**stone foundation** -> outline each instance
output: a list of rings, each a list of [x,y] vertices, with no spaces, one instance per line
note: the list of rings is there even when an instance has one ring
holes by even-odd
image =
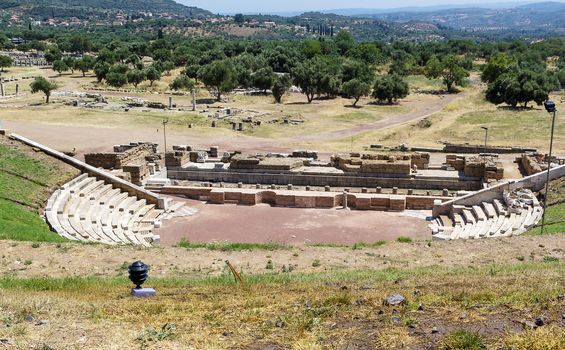
[[[298,191],[227,188],[193,187],[183,186],[166,186],[161,189],[162,194],[181,195],[191,199],[204,200],[212,204],[220,204],[231,203],[243,205],[255,205],[263,203],[281,207],[308,208],[332,208],[343,206],[344,194],[335,192]],[[348,208],[362,210],[397,211],[402,211],[406,209],[419,210],[431,210],[436,200],[443,202],[449,201],[452,197],[434,196],[396,195],[372,194],[359,193],[353,194],[348,192],[347,197]]]

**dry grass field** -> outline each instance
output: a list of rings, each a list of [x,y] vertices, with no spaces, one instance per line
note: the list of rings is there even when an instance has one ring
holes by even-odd
[[[29,80],[20,82],[20,97],[0,100],[3,121],[13,129],[24,134],[27,126],[33,134],[33,129],[42,125],[56,125],[59,131],[75,134],[81,129],[86,134],[95,126],[104,134],[116,133],[116,138],[129,134],[138,139],[153,134],[157,138],[161,120],[168,117],[171,137],[190,139],[184,142],[206,147],[212,144],[234,144],[233,148],[252,150],[309,148],[329,152],[360,150],[375,142],[394,147],[402,143],[418,146],[438,146],[438,142],[443,141],[479,144],[483,143],[483,132],[479,126],[485,125],[491,127],[489,143],[499,145],[522,145],[547,149],[550,120],[547,113],[539,105],[527,110],[510,110],[501,106],[497,107],[486,102],[482,96],[484,87],[480,85],[471,85],[456,95],[437,95],[427,93],[441,88],[440,82],[413,75],[409,80],[413,93],[396,105],[390,106],[375,105],[369,98],[362,98],[358,108],[350,108],[351,101],[342,99],[316,100],[308,105],[304,96],[296,93],[285,96],[283,104],[274,104],[271,96],[230,94],[221,103],[215,102],[205,88],[198,89],[198,112],[190,112],[190,96],[174,96],[174,101],[183,111],[154,111],[149,112],[83,108],[67,106],[61,103],[69,98],[53,97],[54,103],[49,106],[42,105],[43,96],[29,94]],[[219,121],[217,128],[210,128],[211,120],[208,116],[222,106],[256,111],[263,115],[265,120],[288,118],[304,121],[296,124],[272,123],[264,122],[261,126],[249,127],[243,132],[232,131],[228,121]],[[12,68],[4,75],[13,77],[43,75],[58,82],[61,86],[59,91],[87,91],[95,87],[102,87],[91,74],[84,78],[79,72],[60,75],[48,69],[26,68]],[[165,104],[169,96],[155,92],[165,92],[178,70],[151,86],[147,82],[138,86],[142,93],[107,92],[103,93],[110,102],[120,103],[123,96],[136,97]],[[557,152],[565,152],[565,124],[557,122],[555,145]],[[15,88],[12,82],[6,86],[8,92]],[[417,123],[425,117],[430,123]],[[193,125],[192,129],[186,128],[189,123]],[[557,102],[561,96],[553,96]]]
[[[559,350],[563,348],[565,338],[563,266],[564,240],[560,236],[520,237],[487,242],[391,243],[375,248],[340,248],[308,247],[277,250],[231,251],[186,250],[182,248],[153,249],[109,248],[93,245],[44,244],[34,248],[32,244],[1,242],[5,262],[29,255],[31,263],[4,265],[4,277],[0,278],[0,340],[13,349],[46,348],[137,349],[473,349]],[[128,296],[130,285],[125,278],[127,264],[139,257],[151,266],[151,277],[147,285],[157,289],[158,297],[146,300],[136,300]],[[227,258],[241,270],[246,282],[244,286],[236,284],[223,262]],[[382,300],[398,292],[407,300],[398,306],[385,306]],[[495,256],[488,254],[492,249],[500,253]],[[337,261],[345,257],[350,263]]]

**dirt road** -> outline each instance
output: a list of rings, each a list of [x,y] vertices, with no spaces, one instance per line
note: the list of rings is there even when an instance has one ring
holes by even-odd
[[[167,144],[188,144],[201,148],[206,148],[212,145],[218,146],[222,149],[239,150],[246,152],[289,152],[295,148],[295,144],[306,141],[329,141],[355,135],[362,132],[387,128],[420,119],[439,111],[452,101],[465,97],[465,93],[455,95],[446,95],[440,99],[415,104],[410,112],[400,115],[391,115],[377,122],[327,132],[317,133],[313,130],[311,134],[273,139],[254,137],[231,132],[214,134],[203,133],[197,129],[187,129],[181,132],[174,130],[167,131]],[[111,125],[107,127],[84,125],[73,125],[51,124],[47,122],[6,120],[1,122],[2,127],[57,149],[66,150],[76,149],[79,156],[85,153],[111,150],[111,145],[140,140],[161,143],[163,142],[163,134],[161,129],[135,125],[115,127]],[[93,136],[97,140],[93,144]]]

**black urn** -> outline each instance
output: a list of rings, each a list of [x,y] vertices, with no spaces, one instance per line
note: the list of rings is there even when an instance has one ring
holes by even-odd
[[[129,279],[136,285],[135,289],[142,289],[141,285],[147,280],[148,276],[148,267],[144,263],[140,261],[137,261],[130,265],[128,269],[129,275]]]

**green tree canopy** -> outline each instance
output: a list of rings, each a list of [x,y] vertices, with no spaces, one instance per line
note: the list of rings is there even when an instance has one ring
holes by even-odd
[[[377,77],[374,84],[372,96],[381,103],[386,101],[389,105],[401,98],[403,98],[407,96],[409,92],[409,86],[407,82],[403,80],[400,76],[392,74],[381,76]]]
[[[440,60],[435,56],[430,59],[426,65],[425,74],[427,78],[442,78],[448,92],[453,92],[454,86],[462,86],[469,75],[468,71],[462,67],[461,59],[454,55],[450,54],[445,56]]]
[[[83,77],[85,76],[88,71],[94,68],[95,60],[92,56],[83,56],[81,59],[77,60],[76,64],[76,68],[80,70],[82,73]]]
[[[153,65],[149,67],[145,70],[146,79],[150,81],[150,85],[153,86],[154,82],[158,80],[160,80],[161,76],[161,71],[160,71],[155,67]]]
[[[252,85],[256,88],[262,90],[266,93],[266,91],[272,87],[274,82],[275,76],[271,67],[269,66],[259,69],[252,74]]]
[[[193,90],[195,88],[196,84],[195,80],[191,78],[184,74],[180,74],[182,75],[177,76],[170,85],[170,88],[173,90],[178,91],[182,90],[189,91]]]
[[[497,104],[505,103],[515,108],[518,104],[522,104],[525,109],[529,102],[533,101],[537,104],[540,105],[549,98],[549,93],[559,85],[556,77],[545,70],[540,70],[536,71],[529,69],[524,69],[516,66],[506,73],[501,74],[496,80],[489,84],[486,93],[486,99],[492,103]]]
[[[512,59],[505,53],[500,53],[495,56],[491,58],[488,62],[483,68],[481,76],[481,80],[486,83],[490,83],[495,81],[498,77],[507,71],[510,66],[514,63]]]
[[[34,94],[38,92],[42,92],[45,94],[46,98],[45,102],[48,103],[51,95],[52,91],[57,89],[58,87],[57,83],[55,82],[51,82],[47,80],[43,77],[36,77],[32,83],[30,84],[31,92],[32,93]]]
[[[8,56],[0,55],[0,72],[4,72],[4,69],[10,67],[12,64],[13,63],[11,58]]]
[[[354,47],[355,47],[355,40],[352,34],[348,31],[344,29],[341,29],[335,37],[334,40],[338,49],[338,50],[341,55],[345,55],[348,51]]]
[[[98,82],[100,82],[105,79],[111,67],[107,62],[102,61],[102,62],[97,63],[94,67],[94,72],[96,76]]]
[[[52,63],[58,60],[62,60],[62,53],[57,46],[52,46],[48,48],[48,49],[45,53],[45,59],[48,63]]]
[[[347,56],[355,59],[363,61],[364,63],[373,65],[378,63],[382,61],[382,57],[380,51],[374,43],[362,43],[352,48],[347,51]]]
[[[292,82],[290,76],[287,74],[279,74],[281,75],[277,75],[274,79],[274,82],[272,88],[272,93],[275,100],[275,103],[281,103],[283,95],[289,90],[290,86],[291,88]]]
[[[220,101],[223,93],[231,92],[238,84],[236,72],[230,60],[223,60],[221,61],[216,61],[202,67],[198,73],[200,79],[209,90],[215,95],[217,100]]]
[[[131,69],[126,73],[128,83],[132,84],[136,87],[146,79],[146,75],[144,71],[137,69]]]
[[[353,107],[355,107],[361,97],[369,95],[371,91],[371,87],[370,83],[358,78],[353,79],[348,81],[343,84],[342,89],[343,93],[349,97],[354,98]]]
[[[123,86],[127,84],[128,83],[127,76],[126,74],[117,71],[113,71],[111,70],[106,76],[106,81],[108,85],[118,88]]]
[[[53,70],[57,72],[60,76],[63,72],[65,72],[69,70],[69,66],[67,64],[64,60],[58,60],[54,62],[53,63]]]

